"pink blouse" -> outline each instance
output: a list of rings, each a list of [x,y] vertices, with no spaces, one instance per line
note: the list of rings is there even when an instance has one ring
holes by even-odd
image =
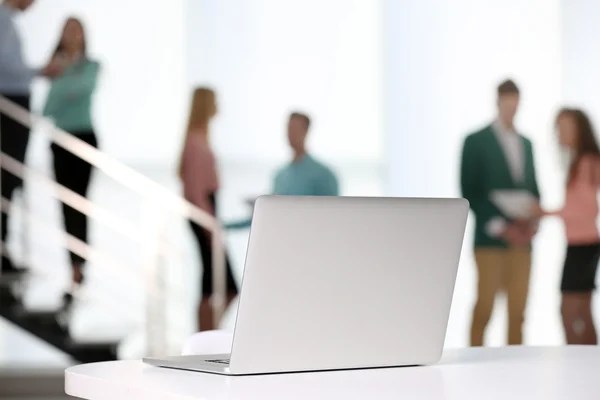
[[[214,214],[214,210],[211,202],[209,196],[217,191],[219,187],[217,172],[216,161],[205,134],[190,132],[187,136],[183,151],[181,169],[184,192],[184,197],[189,201],[209,213]]]
[[[571,182],[567,185],[565,203],[563,209],[552,214],[560,216],[564,222],[567,239],[568,244],[577,245],[582,245],[596,243],[600,241],[600,236],[597,225],[596,219],[599,212],[597,193],[600,183],[600,159],[593,156],[585,156],[580,160],[576,173]]]

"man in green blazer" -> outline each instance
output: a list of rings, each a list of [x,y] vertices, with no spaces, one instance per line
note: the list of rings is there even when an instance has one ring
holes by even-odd
[[[476,219],[475,236],[475,258],[478,274],[477,299],[473,312],[470,340],[472,346],[483,346],[484,331],[491,316],[496,295],[502,290],[506,292],[508,300],[508,344],[522,344],[522,327],[527,300],[531,265],[531,241],[538,227],[534,221],[516,221],[508,219],[489,199],[494,190],[526,190],[539,199],[539,192],[537,183],[531,142],[517,132],[514,126],[514,120],[519,104],[519,89],[513,81],[507,80],[498,86],[498,117],[493,123],[478,131],[467,136],[464,142],[461,166],[461,182],[462,196],[469,200]]]

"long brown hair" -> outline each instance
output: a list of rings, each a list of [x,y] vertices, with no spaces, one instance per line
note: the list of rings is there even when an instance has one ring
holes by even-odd
[[[192,98],[188,122],[184,139],[184,146],[180,160],[178,171],[179,177],[182,177],[183,169],[183,153],[185,150],[185,142],[191,133],[201,134],[207,134],[208,126],[210,121],[215,114],[216,110],[216,95],[213,89],[205,87],[200,87],[195,89]]]
[[[75,17],[69,17],[63,26],[63,29],[58,43],[53,54],[55,56],[59,55],[67,50],[64,44],[63,40],[67,25],[71,22],[76,23],[79,27],[82,33],[82,47],[81,51],[84,58],[87,58],[87,41],[86,32],[83,24],[81,20]]]
[[[590,119],[585,112],[580,109],[570,108],[562,108],[559,112],[556,118],[556,125],[561,118],[566,117],[572,118],[575,124],[577,133],[576,137],[573,157],[569,167],[567,183],[570,183],[577,174],[581,159],[585,156],[592,156],[595,158],[600,160],[600,148],[596,139],[593,125]]]
[[[216,104],[216,94],[212,89],[205,87],[201,87],[194,90],[188,122],[187,131],[188,133],[192,131],[206,129],[212,117],[214,116]]]

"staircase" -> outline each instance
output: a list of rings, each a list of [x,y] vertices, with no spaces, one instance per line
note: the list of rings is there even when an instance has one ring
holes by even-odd
[[[22,329],[31,333],[57,349],[69,355],[77,362],[83,363],[116,360],[119,342],[95,343],[79,343],[71,339],[69,334],[68,325],[63,322],[68,320],[68,313],[65,309],[52,312],[30,311],[25,308],[21,299],[15,293],[15,287],[22,283],[17,281],[8,282],[0,280],[0,316]]]
[[[173,244],[167,234],[166,224],[173,213],[182,218],[190,219],[213,233],[213,264],[216,268],[212,278],[215,291],[214,312],[216,323],[222,318],[226,301],[226,281],[224,249],[221,229],[216,219],[153,181],[68,133],[53,126],[51,122],[28,111],[0,96],[0,115],[4,118],[10,118],[30,128],[34,125],[45,129],[36,129],[31,133],[48,135],[51,141],[90,163],[98,170],[118,183],[139,195],[142,200],[140,207],[141,220],[127,219],[117,215],[114,210],[106,209],[74,193],[38,171],[33,170],[4,153],[0,153],[0,166],[10,173],[25,178],[26,185],[32,178],[47,186],[56,199],[67,204],[108,227],[138,246],[138,261],[143,270],[143,276],[136,276],[132,279],[143,279],[145,283],[145,337],[147,345],[145,355],[154,356],[167,354],[166,341],[167,317],[164,309],[167,298],[164,265],[165,261],[177,254],[177,243]],[[74,340],[69,333],[70,310],[38,311],[25,308],[23,297],[26,286],[24,279],[8,281],[0,276],[0,317],[30,333],[57,349],[67,354],[76,362],[82,363],[117,360],[120,341],[96,342],[83,342]],[[125,273],[129,261],[115,260],[110,249],[101,249],[90,246],[63,232],[57,233],[66,237],[67,249],[89,261],[101,261],[101,265],[108,265]],[[18,206],[2,197],[2,212],[15,212]],[[22,209],[21,214],[26,215],[26,221],[44,224],[39,216],[33,215],[26,209]],[[26,237],[23,246],[26,253],[28,247]],[[169,300],[173,297],[173,293],[169,293]]]

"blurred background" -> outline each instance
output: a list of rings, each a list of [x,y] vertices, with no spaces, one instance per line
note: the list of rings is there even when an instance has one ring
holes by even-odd
[[[176,169],[184,138],[192,88],[206,84],[217,91],[219,114],[212,125],[211,140],[220,168],[219,218],[226,221],[245,216],[251,211],[244,199],[270,192],[274,171],[290,158],[286,135],[288,112],[301,109],[312,117],[309,145],[312,154],[325,161],[338,175],[342,195],[379,196],[458,196],[460,151],[465,136],[495,119],[496,85],[509,77],[521,88],[521,105],[515,126],[534,143],[538,179],[545,207],[559,207],[563,198],[564,171],[560,167],[552,119],[561,105],[582,106],[596,122],[600,117],[600,61],[591,46],[600,29],[594,16],[600,14],[600,3],[593,0],[227,0],[112,0],[36,0],[31,9],[16,18],[27,63],[43,66],[51,56],[66,18],[74,14],[85,24],[89,54],[103,65],[94,100],[93,114],[101,151],[178,195],[181,191]],[[115,344],[118,358],[139,358],[147,347],[149,297],[143,271],[144,250],[100,221],[89,226],[92,247],[121,263],[92,260],[82,298],[70,313],[69,335],[79,342]],[[17,212],[11,222],[11,238],[7,246],[13,258],[31,266],[33,275],[22,288],[26,310],[50,313],[58,307],[70,276],[63,235],[48,232],[48,226],[62,229],[59,203],[53,198],[52,189],[37,179],[27,179],[23,194],[15,199],[38,217],[30,220]],[[534,259],[524,339],[527,345],[563,344],[559,310],[559,282],[566,243],[560,221],[544,221],[534,244]],[[164,302],[168,323],[166,346],[174,352],[195,328],[199,275],[198,255],[184,217],[174,211],[165,214],[168,240],[178,249],[164,260],[169,298]],[[0,317],[0,369],[61,368],[75,361],[69,354]],[[472,226],[467,231],[445,346],[466,347],[475,287],[475,271],[472,255]],[[95,171],[89,197],[94,203],[137,225],[144,223],[143,205],[148,195],[134,190],[101,171]],[[36,126],[29,145],[26,164],[52,178],[50,142],[43,126]],[[238,231],[226,235],[236,278],[241,277],[248,232]],[[487,335],[488,345],[503,345],[506,333],[505,302],[498,301]],[[32,112],[40,113],[48,91],[48,83],[41,79],[33,83]],[[230,312],[224,325],[231,326],[235,316]]]

